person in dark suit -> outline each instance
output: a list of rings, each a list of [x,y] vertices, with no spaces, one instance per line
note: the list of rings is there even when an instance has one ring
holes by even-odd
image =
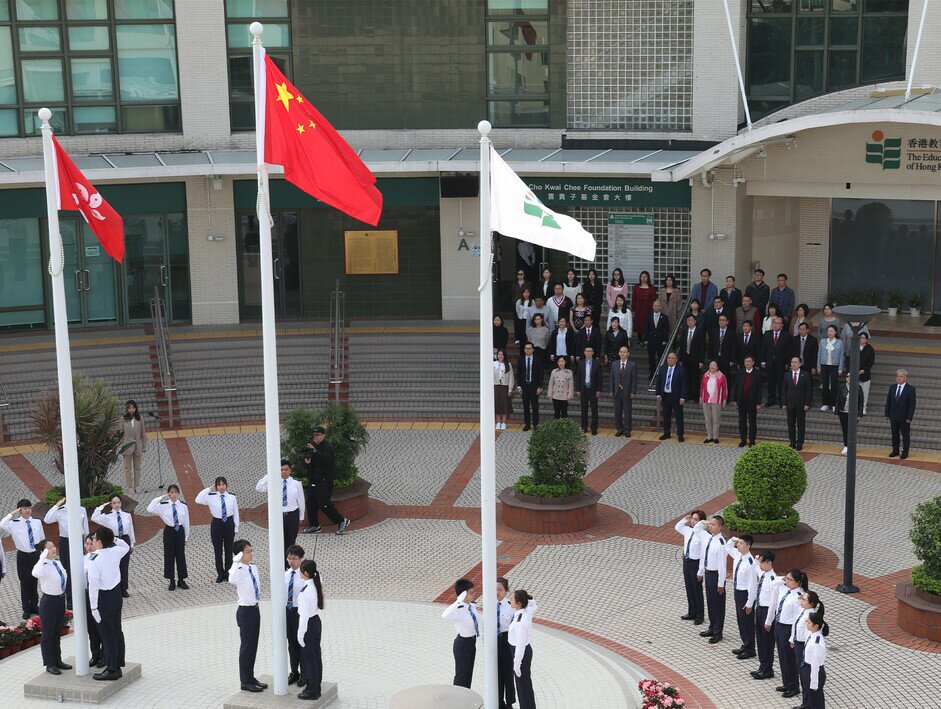
[[[704,321],[707,332],[711,332],[719,327],[719,319],[722,315],[726,315],[730,323],[734,311],[727,310],[720,296],[716,296],[713,301],[712,307],[705,310]]]
[[[734,330],[731,326],[728,315],[724,313],[718,317],[718,326],[710,332],[709,341],[709,358],[716,361],[719,369],[726,377],[730,378],[731,371],[736,362],[736,343]]]
[[[684,421],[683,410],[686,400],[686,384],[684,371],[682,366],[678,364],[678,359],[675,352],[670,352],[664,365],[659,368],[656,379],[656,396],[662,407],[663,434],[659,440],[668,440],[671,436],[671,417],[675,417],[678,441],[684,442]]]
[[[756,332],[752,321],[746,321],[742,328],[742,332],[738,337],[736,344],[737,363],[740,368],[744,367],[744,361],[746,357],[751,356],[755,364],[761,361],[761,337],[760,333]]]
[[[755,366],[755,357],[749,354],[744,357],[742,368],[738,371],[733,389],[734,397],[733,405],[737,406],[738,410],[740,441],[739,447],[754,446],[756,439],[757,412],[761,409],[761,377],[759,371]]]
[[[524,416],[524,431],[530,430],[530,423],[534,427],[538,427],[539,421],[539,396],[542,392],[543,370],[542,358],[536,356],[533,343],[526,343],[523,356],[519,360],[517,364],[517,389],[521,394]]]
[[[583,358],[585,349],[589,346],[600,357],[603,352],[602,345],[602,335],[595,323],[592,314],[586,314],[584,317],[584,324],[581,330],[579,330],[576,336],[576,350],[578,358]]]
[[[548,350],[550,357],[553,361],[557,361],[558,357],[565,356],[570,367],[573,366],[576,360],[576,353],[575,334],[572,328],[568,328],[567,318],[561,317],[558,322],[557,329],[549,336]]]
[[[915,388],[907,383],[908,372],[900,368],[896,374],[896,384],[890,388],[887,394],[885,409],[885,418],[890,421],[892,436],[892,450],[888,457],[899,457],[904,460],[908,457],[910,446],[910,428],[916,406],[916,393]]]
[[[778,390],[781,384],[787,363],[788,336],[783,330],[783,318],[776,317],[772,325],[772,330],[764,333],[761,352],[761,368],[765,375],[768,387],[768,399],[765,405],[772,406],[778,402]]]
[[[723,302],[723,306],[725,310],[730,316],[730,325],[734,328],[738,327],[736,316],[737,310],[742,306],[742,302],[743,295],[741,290],[736,287],[736,280],[733,275],[726,278],[726,288],[719,290],[719,295]]]
[[[580,400],[581,410],[581,424],[583,432],[587,432],[589,427],[588,413],[590,408],[591,416],[590,426],[592,435],[597,435],[598,425],[598,400],[601,389],[601,368],[600,361],[595,359],[593,347],[588,346],[584,352],[584,358],[579,361],[576,378],[576,390]]]
[[[817,374],[817,364],[819,347],[819,343],[816,337],[810,334],[810,325],[806,322],[802,322],[799,327],[799,334],[791,337],[789,348],[789,357],[798,356],[801,360],[801,369],[811,376],[811,386],[813,386],[813,376]]]
[[[610,371],[611,385],[611,394],[614,404],[614,418],[616,431],[615,437],[624,436],[630,438],[632,427],[632,402],[636,395],[637,383],[637,368],[634,362],[629,361],[629,349],[626,344],[620,347],[618,359],[612,362]]]
[[[666,347],[670,332],[668,319],[661,311],[660,301],[653,301],[652,312],[647,316],[645,333],[648,352],[649,371],[654,372]]]
[[[798,451],[802,450],[804,440],[806,412],[810,407],[812,399],[812,390],[810,374],[801,370],[801,359],[795,355],[791,360],[790,370],[784,375],[781,385],[782,389],[782,407],[787,413],[787,421],[790,446]]]
[[[621,327],[619,317],[616,316],[611,319],[610,327],[605,336],[604,355],[604,363],[609,364],[615,362],[619,357],[620,348],[624,346],[629,346],[629,338],[625,329]]]
[[[705,330],[698,326],[696,317],[691,314],[686,317],[686,326],[680,331],[678,344],[679,360],[684,370],[686,378],[686,390],[692,401],[698,401],[699,387],[703,370],[706,352]]]

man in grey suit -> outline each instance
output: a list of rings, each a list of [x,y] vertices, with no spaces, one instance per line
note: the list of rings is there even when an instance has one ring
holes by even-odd
[[[627,346],[620,346],[619,351],[619,359],[611,364],[611,393],[614,403],[614,418],[616,431],[615,437],[623,436],[630,438],[632,427],[632,401],[636,395],[637,383],[636,363],[629,361],[629,350]]]
[[[587,346],[584,352],[584,358],[580,360],[577,366],[576,381],[576,391],[579,397],[581,405],[581,424],[583,432],[587,433],[589,426],[588,414],[591,413],[591,420],[590,425],[592,435],[597,435],[598,425],[598,400],[601,390],[601,367],[600,360],[595,359],[593,347]]]

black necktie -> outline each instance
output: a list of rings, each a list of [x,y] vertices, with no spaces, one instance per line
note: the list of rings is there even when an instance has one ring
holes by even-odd
[[[531,383],[532,379],[531,368],[531,357],[527,355],[527,383]]]

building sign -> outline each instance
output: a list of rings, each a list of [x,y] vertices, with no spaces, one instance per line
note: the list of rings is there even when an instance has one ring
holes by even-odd
[[[375,230],[373,231],[345,231],[345,271],[347,275],[399,275],[398,231],[394,230]]]
[[[897,137],[887,138],[881,130],[877,130],[873,132],[871,137],[873,142],[866,142],[866,162],[880,165],[883,170],[896,169],[900,168],[901,138]]]
[[[880,165],[882,170],[891,170],[900,169],[903,163],[907,170],[914,171],[937,172],[941,171],[941,136],[922,136],[905,138],[898,136],[888,137],[880,130],[875,130],[871,136],[872,142],[866,141],[866,163]]]
[[[546,177],[542,178],[523,177],[524,182],[545,205],[553,209],[565,206],[587,206],[601,207],[622,206],[652,208],[689,208],[691,204],[691,191],[688,183],[655,182],[639,179]]]
[[[610,268],[620,267],[625,274],[638,274],[645,270],[652,274],[655,273],[654,264],[654,214],[618,213],[610,213],[608,217],[608,264]]]

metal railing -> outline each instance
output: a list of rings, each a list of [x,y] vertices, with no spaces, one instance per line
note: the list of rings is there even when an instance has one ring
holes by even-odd
[[[335,395],[333,401],[340,402],[340,388],[344,380],[346,368],[347,354],[345,343],[345,292],[340,290],[340,283],[338,278],[334,290],[331,294],[330,309],[331,350],[329,383],[334,386]]]
[[[651,377],[648,386],[648,391],[653,393],[656,389],[656,379],[659,369],[664,363],[676,340],[681,324],[685,323],[686,318],[685,316],[694,297],[695,286],[690,288],[690,292],[681,310],[681,316],[672,325],[669,338],[663,352],[660,357],[654,369],[651,373]]]
[[[0,408],[5,408],[10,406],[11,402],[6,394],[4,386],[2,380],[0,380]]]
[[[168,320],[165,301],[160,297],[159,286],[154,286],[154,296],[150,301],[151,315],[157,350],[157,357],[160,373],[160,387],[167,392],[176,390],[169,336]]]

